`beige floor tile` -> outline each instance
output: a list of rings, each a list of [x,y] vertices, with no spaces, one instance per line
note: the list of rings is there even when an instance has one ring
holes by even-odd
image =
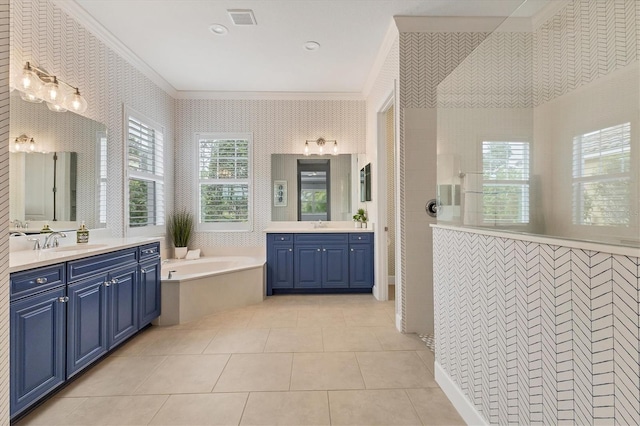
[[[446,396],[440,388],[424,388],[422,389],[407,389],[406,391],[415,409],[424,425],[465,425],[465,423]]]
[[[214,389],[214,392],[270,391],[284,391],[289,389],[292,361],[293,355],[289,353],[267,353],[263,354],[236,354],[232,355],[221,375]]]
[[[342,309],[331,309],[314,307],[298,310],[298,318],[297,327],[345,327],[345,322]]]
[[[254,310],[250,308],[246,308],[246,310],[241,311],[225,312],[205,317],[197,321],[194,328],[201,329],[235,328],[243,328],[247,326],[254,314]]]
[[[157,338],[142,351],[144,355],[169,355],[192,354],[201,354],[212,340],[216,334],[216,330],[190,330],[165,330],[159,338]]]
[[[438,387],[432,376],[432,375],[415,351],[383,351],[381,352],[358,352],[356,355],[365,384],[367,389],[415,388],[430,387]]]
[[[330,424],[328,400],[326,392],[252,392],[249,396],[240,425],[328,425]]]
[[[234,328],[220,329],[216,336],[205,349],[203,353],[260,353],[264,351],[265,344],[269,335],[269,329],[256,329]]]
[[[130,339],[110,355],[113,356],[138,356],[142,355],[144,350],[157,339],[162,337],[162,333],[159,327],[152,326],[142,331]]]
[[[383,350],[373,331],[370,327],[327,327],[322,329],[324,348],[325,352],[340,351],[376,351]]]
[[[422,425],[407,395],[404,390],[355,390],[353,391],[329,391],[329,399],[331,419],[333,425],[408,425]]]
[[[329,352],[327,353],[294,353],[291,383],[291,390],[327,390],[364,389],[364,383],[354,352]]]
[[[79,407],[69,414],[66,420],[66,425],[77,425],[81,426],[88,425],[144,425],[149,423],[153,417],[169,397],[165,395],[148,395],[143,396],[89,397]]]
[[[247,399],[248,394],[244,393],[212,394],[205,394],[171,395],[167,401],[152,420],[150,425],[178,425],[182,426],[195,425],[238,425]]]
[[[16,426],[41,425],[48,425],[52,426],[63,425],[68,425],[67,417],[88,399],[81,396],[81,398],[53,398],[49,400],[14,425]]]
[[[264,352],[323,352],[322,332],[321,328],[299,328],[275,328],[271,329],[265,347]]]
[[[380,327],[375,327],[373,331],[382,346],[383,350],[404,350],[427,351],[429,350],[423,341],[415,334],[403,334],[399,332],[394,328]]]
[[[389,327],[394,326],[394,323],[389,315],[385,311],[384,309],[375,308],[373,309],[362,309],[344,310],[344,315],[346,326],[350,327],[377,326],[385,326]]]
[[[137,386],[147,378],[165,360],[166,356],[141,356],[139,357],[110,357],[101,362],[60,392],[59,396],[63,397],[131,395]]]
[[[425,351],[417,351],[417,355],[421,358],[433,376],[434,372],[434,369],[435,357],[434,353],[429,350]]]
[[[297,310],[284,308],[286,309],[274,309],[270,310],[256,311],[247,326],[251,328],[285,328],[296,327],[298,314]]]
[[[229,355],[184,355],[170,356],[135,390],[135,394],[164,394],[197,393],[211,392],[215,384],[229,359]]]

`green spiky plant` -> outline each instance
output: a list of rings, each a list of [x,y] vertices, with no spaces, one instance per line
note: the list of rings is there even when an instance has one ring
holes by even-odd
[[[353,220],[359,222],[364,223],[368,222],[367,221],[366,211],[364,209],[360,208],[361,209],[358,209],[356,214],[353,216]]]
[[[194,218],[192,213],[182,209],[169,215],[167,223],[167,227],[169,235],[173,243],[174,247],[187,247],[193,230],[194,222]]]

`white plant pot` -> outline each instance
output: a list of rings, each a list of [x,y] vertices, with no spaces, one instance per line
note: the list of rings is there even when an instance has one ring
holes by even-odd
[[[362,224],[362,228],[366,229],[367,227],[367,222],[363,222]]]
[[[174,247],[174,257],[177,259],[183,259],[186,255],[188,251],[188,247]]]
[[[358,221],[355,221],[354,224],[355,228],[362,228],[362,223]]]

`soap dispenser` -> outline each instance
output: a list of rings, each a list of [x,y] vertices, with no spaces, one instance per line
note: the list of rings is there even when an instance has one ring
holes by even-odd
[[[89,230],[86,228],[84,220],[83,222],[82,220],[80,228],[77,231],[77,243],[79,244],[88,243],[89,241]]]
[[[41,234],[46,234],[51,233],[53,232],[51,228],[50,228],[48,223],[46,221],[43,227],[40,231]]]

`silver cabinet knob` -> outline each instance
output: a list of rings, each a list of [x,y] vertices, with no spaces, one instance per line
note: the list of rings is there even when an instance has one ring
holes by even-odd
[[[147,272],[147,270],[145,269],[141,269],[141,273],[146,274]]]
[[[110,281],[106,281],[102,284],[106,287],[108,287],[113,283]]]
[[[113,278],[111,281],[112,284],[116,284],[120,281],[116,278]]]
[[[349,250],[352,252],[355,250],[352,248]]]
[[[292,252],[292,249],[290,247],[289,252]]]
[[[316,250],[319,252],[322,250],[319,248]]]
[[[68,302],[69,301],[69,297],[63,296],[65,297],[59,297],[58,300],[59,302],[64,303]]]
[[[324,252],[326,252],[326,249],[321,250]]]
[[[36,280],[35,280],[37,284],[46,284],[48,282],[48,278],[44,277],[38,277],[40,278],[36,278]]]

